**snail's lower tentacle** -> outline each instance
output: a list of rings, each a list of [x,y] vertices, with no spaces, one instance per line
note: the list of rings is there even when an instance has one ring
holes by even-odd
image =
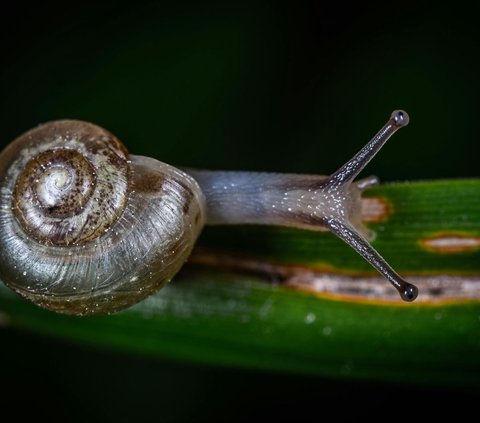
[[[392,285],[396,288],[403,300],[410,302],[416,299],[419,290],[413,285],[407,282],[396,273],[393,269],[373,247],[349,224],[334,218],[327,218],[324,223],[331,231],[350,246],[362,256],[386,278],[390,281]]]

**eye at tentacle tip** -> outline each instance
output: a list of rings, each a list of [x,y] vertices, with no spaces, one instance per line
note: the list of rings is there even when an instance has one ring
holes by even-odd
[[[392,112],[391,119],[396,127],[403,127],[408,125],[410,120],[408,113],[403,110],[396,110]]]
[[[409,283],[405,282],[401,288],[399,290],[402,299],[407,302],[411,302],[415,300],[417,298],[418,294],[418,289],[416,286]]]

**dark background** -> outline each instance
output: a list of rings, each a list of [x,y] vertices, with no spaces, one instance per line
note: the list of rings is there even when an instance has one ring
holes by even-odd
[[[2,5],[0,20],[0,143],[2,147],[22,132],[42,122],[65,117],[89,120],[116,133],[133,153],[148,155],[172,164],[198,167],[330,174],[368,140],[396,107],[409,111],[412,125],[398,133],[367,169],[386,181],[470,177],[478,177],[478,108],[480,64],[478,57],[480,34],[478,26],[479,7],[456,2],[404,2],[361,2],[330,4],[318,1],[290,2],[182,2],[171,4],[136,2],[87,2]],[[458,410],[478,400],[478,393],[419,388],[415,386],[389,386],[368,381],[340,381],[175,363],[66,343],[8,329],[0,330],[2,414],[9,410],[19,416],[43,416],[52,421],[129,421],[142,417],[157,421],[241,421],[256,417],[282,419],[322,419],[329,411],[339,416],[376,416],[382,404],[407,417],[417,405],[431,412],[454,405]]]

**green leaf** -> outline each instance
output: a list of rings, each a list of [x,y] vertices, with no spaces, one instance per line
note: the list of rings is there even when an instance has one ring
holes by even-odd
[[[320,375],[338,378],[358,378],[442,386],[479,388],[480,354],[480,252],[475,241],[480,235],[480,179],[383,185],[367,192],[367,197],[375,199],[374,204],[388,204],[387,213],[365,212],[366,220],[381,220],[368,225],[378,233],[374,245],[400,273],[418,281],[421,291],[418,301],[412,304],[400,303],[395,291],[360,258],[331,234],[260,227],[206,228],[189,266],[159,293],[131,308],[115,315],[84,318],[69,317],[38,309],[0,285],[0,321],[19,328],[89,343],[95,345],[190,361]],[[331,282],[318,286],[317,281],[323,277]],[[356,284],[368,287],[351,290]]]

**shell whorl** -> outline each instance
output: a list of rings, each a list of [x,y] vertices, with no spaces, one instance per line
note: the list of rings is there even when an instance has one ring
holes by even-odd
[[[67,314],[88,315],[115,311],[136,303],[160,288],[176,274],[187,258],[204,224],[205,202],[202,192],[193,178],[173,167],[153,159],[128,154],[124,146],[110,133],[94,125],[79,121],[54,121],[22,134],[0,154],[0,252],[0,279],[20,294],[38,305]]]
[[[25,231],[41,243],[52,245],[79,245],[97,238],[107,231],[123,212],[128,195],[128,177],[129,167],[126,149],[114,135],[95,125],[76,121],[61,121],[34,129],[25,134],[20,142],[24,141],[25,145],[10,169],[10,173],[17,173],[13,196],[12,206],[15,216]],[[29,140],[40,140],[42,143],[30,144]]]

